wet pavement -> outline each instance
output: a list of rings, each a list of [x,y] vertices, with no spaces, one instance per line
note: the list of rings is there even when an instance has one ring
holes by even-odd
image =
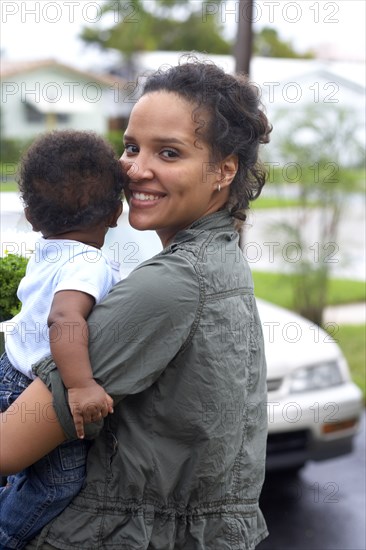
[[[261,499],[261,507],[268,525],[270,536],[258,546],[256,550],[366,550],[365,518],[366,514],[365,481],[365,413],[362,425],[357,436],[353,453],[336,459],[316,463],[311,462],[297,474],[272,474],[267,476]]]

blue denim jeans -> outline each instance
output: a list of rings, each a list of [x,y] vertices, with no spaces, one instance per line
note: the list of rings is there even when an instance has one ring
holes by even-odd
[[[21,549],[40,532],[42,528],[66,507],[81,489],[85,476],[87,452],[91,442],[78,440],[63,444],[28,468],[17,474],[9,476],[5,487],[0,487],[0,550]],[[11,364],[6,354],[0,357],[0,402],[1,412],[7,409],[13,402],[32,381],[17,371]]]

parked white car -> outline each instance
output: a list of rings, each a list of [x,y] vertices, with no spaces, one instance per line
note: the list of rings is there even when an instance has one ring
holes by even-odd
[[[347,362],[335,340],[326,332],[310,321],[288,310],[258,299],[258,308],[261,319],[265,342],[267,365],[268,399],[267,409],[268,416],[267,469],[297,469],[310,460],[322,460],[342,455],[351,452],[353,439],[358,428],[363,406],[361,391],[351,380]]]

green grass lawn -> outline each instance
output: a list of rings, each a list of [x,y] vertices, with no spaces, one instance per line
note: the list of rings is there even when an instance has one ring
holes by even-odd
[[[326,182],[330,177],[335,178],[335,183],[344,185],[346,183],[348,191],[357,192],[365,192],[366,172],[365,167],[353,168],[344,168],[340,167],[333,172],[332,168],[326,165],[319,165],[320,171],[316,176],[314,169],[314,165],[302,166],[295,167],[293,171],[286,165],[283,167],[273,166],[268,175],[267,185],[279,186],[299,183],[311,185],[318,183]],[[295,178],[300,168],[301,178]]]
[[[18,167],[17,163],[11,162],[0,162],[0,191],[10,191],[17,190],[15,181],[17,173]],[[10,184],[10,186],[7,185]]]
[[[273,196],[273,197],[260,196],[259,198],[254,201],[251,205],[251,210],[256,211],[254,210],[263,209],[280,208],[284,208],[295,207],[300,206],[300,201],[295,198],[284,198],[277,196],[278,197]],[[316,203],[315,202],[310,205],[315,207]]]
[[[255,287],[255,293],[257,297],[262,298],[283,307],[292,309],[294,302],[294,287],[292,284],[293,275],[287,274],[252,271]],[[327,303],[329,305],[337,305],[341,304],[361,302],[365,301],[365,283],[360,281],[355,281],[344,279],[335,279],[331,278],[329,284],[329,289]]]
[[[13,182],[2,182],[1,180],[0,185],[0,192],[14,192],[18,191],[18,187],[15,181]]]
[[[366,325],[341,325],[335,337],[343,352],[348,362],[350,369],[353,381],[359,386],[363,393],[364,401],[366,404],[366,371],[365,367],[366,359]]]

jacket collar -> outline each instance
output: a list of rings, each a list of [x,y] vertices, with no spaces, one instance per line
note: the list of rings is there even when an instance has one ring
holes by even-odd
[[[171,244],[172,245],[191,239],[194,235],[196,237],[198,233],[209,230],[225,230],[232,231],[234,230],[233,223],[233,217],[229,213],[227,209],[224,209],[205,216],[192,223],[192,225],[178,232],[175,236]]]

